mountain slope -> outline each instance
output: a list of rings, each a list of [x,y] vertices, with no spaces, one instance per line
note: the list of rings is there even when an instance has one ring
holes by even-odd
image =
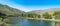
[[[26,13],[33,13],[42,14],[47,12],[51,14],[52,14],[56,11],[60,11],[60,8],[49,8],[51,9],[41,10],[36,10],[28,12]]]
[[[10,6],[0,4],[0,12],[4,13],[8,15],[20,15],[22,13],[26,13],[23,11],[19,10],[15,8],[9,7]]]

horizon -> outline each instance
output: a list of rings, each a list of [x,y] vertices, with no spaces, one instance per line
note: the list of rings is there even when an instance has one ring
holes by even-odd
[[[34,10],[43,10],[51,8],[60,8],[60,3],[59,2],[60,0],[0,0],[0,4],[8,5],[9,6],[13,8],[17,8],[18,9],[26,12]]]

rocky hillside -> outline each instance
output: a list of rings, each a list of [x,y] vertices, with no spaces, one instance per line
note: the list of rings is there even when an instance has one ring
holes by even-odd
[[[22,13],[26,13],[23,11],[19,10],[15,8],[10,7],[6,5],[0,4],[0,12],[3,13],[7,14],[8,15],[18,15]]]
[[[28,12],[29,13],[33,13],[42,14],[48,12],[50,14],[52,14],[56,11],[60,11],[60,8],[49,8],[51,9],[40,10],[36,10]]]

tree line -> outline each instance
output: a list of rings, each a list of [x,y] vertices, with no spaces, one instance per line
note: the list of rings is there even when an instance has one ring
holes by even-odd
[[[35,18],[41,18],[42,15],[44,17],[42,18],[51,19],[52,19],[52,16],[56,16],[55,17],[58,15],[59,16],[60,15],[60,11],[56,11],[52,14],[50,14],[47,12],[41,15],[36,13],[21,13],[20,16],[23,17]],[[0,18],[5,19],[3,18],[7,18],[8,17],[4,14],[0,14]]]
[[[60,15],[60,11],[54,11],[54,13],[53,14],[49,14],[48,12],[42,14],[42,15],[34,13],[28,13],[19,15],[23,17],[35,18],[41,18],[39,17],[43,16],[43,18],[48,19],[52,19],[52,15],[53,16],[57,17],[55,16]]]

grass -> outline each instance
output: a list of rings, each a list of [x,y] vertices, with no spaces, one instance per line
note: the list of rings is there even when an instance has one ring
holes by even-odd
[[[5,22],[5,26],[12,26],[12,24],[6,24]]]
[[[4,23],[4,26],[12,26],[12,24],[8,24],[3,22],[1,21],[2,19],[0,16],[0,24],[3,24]]]
[[[0,24],[4,23],[2,21],[1,22],[2,18],[0,18]]]
[[[60,22],[60,20],[52,19],[47,19],[41,18],[43,19],[39,18],[25,18],[28,19],[33,19],[40,20],[49,21]]]

